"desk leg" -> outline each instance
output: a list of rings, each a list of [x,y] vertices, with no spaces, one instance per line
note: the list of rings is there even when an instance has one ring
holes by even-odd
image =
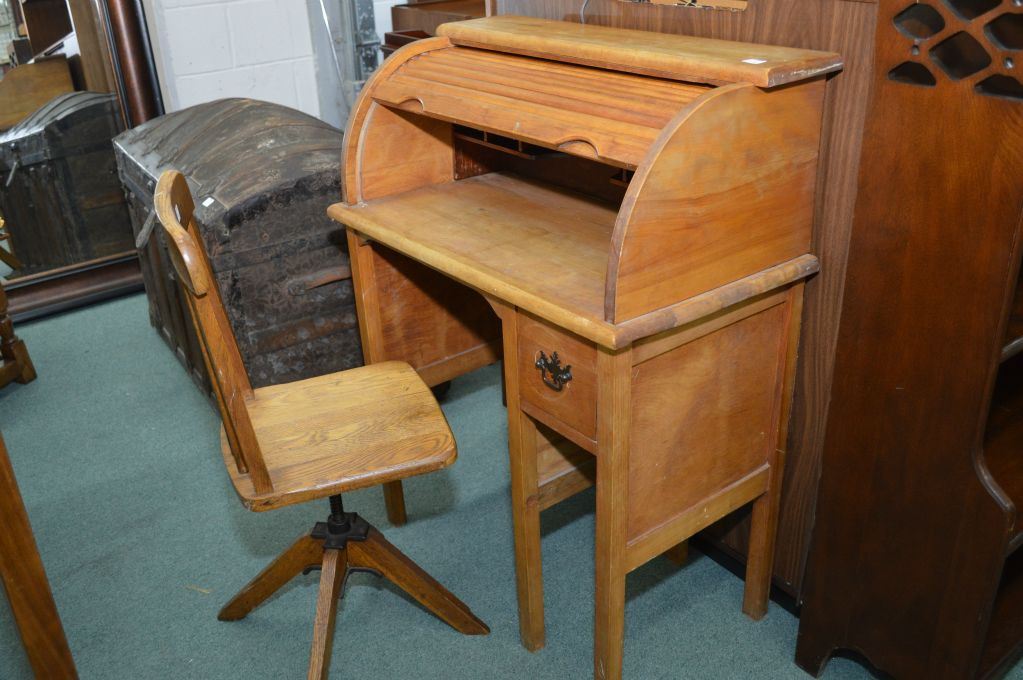
[[[676,566],[684,566],[688,560],[688,540],[679,543],[667,550],[664,554],[665,557]]]
[[[386,360],[383,338],[382,322],[380,317],[381,307],[378,291],[374,261],[373,246],[361,241],[354,231],[346,231],[359,325],[365,364],[371,364]],[[388,520],[393,526],[405,525],[407,518],[403,490],[401,480],[382,485]]]
[[[517,339],[517,322],[515,310],[509,308],[502,313],[504,345],[504,370],[507,402],[512,512],[514,531],[516,578],[519,612],[520,634],[522,644],[530,651],[536,651],[545,646],[545,637],[539,499],[538,454],[537,440],[539,436],[535,422],[520,410],[520,402],[516,343]]]
[[[594,677],[598,680],[620,680],[622,673],[624,627],[628,502],[628,478],[631,395],[631,349],[614,354],[609,350],[599,348],[597,363],[598,390],[597,421],[597,467],[595,569],[595,622]]]
[[[382,485],[384,497],[388,520],[392,526],[403,526],[407,521],[407,517],[402,483],[401,480],[387,483]]]
[[[752,619],[759,620],[767,613],[780,508],[780,499],[788,428],[795,378],[796,357],[800,332],[804,283],[799,283],[788,290],[788,310],[786,342],[782,343],[781,352],[779,386],[776,411],[777,423],[776,445],[769,456],[770,474],[767,491],[754,502],[752,511],[743,610]]]

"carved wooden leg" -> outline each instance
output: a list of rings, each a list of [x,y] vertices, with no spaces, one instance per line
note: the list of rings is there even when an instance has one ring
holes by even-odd
[[[2,285],[0,285],[0,354],[4,365],[16,365],[16,373],[7,373],[6,381],[0,381],[1,384],[12,379],[22,384],[28,383],[36,378],[36,373],[24,342],[15,335],[12,322],[7,312],[8,308],[8,301]]]
[[[277,557],[258,575],[229,601],[218,614],[218,619],[222,621],[231,621],[241,619],[306,568],[320,564],[323,558],[323,542],[305,534]]]
[[[15,381],[21,384],[26,384],[36,379],[37,374],[24,342],[20,339],[16,339],[12,347],[13,353],[21,368],[19,374],[15,377]]]
[[[627,543],[628,492],[631,380],[631,350],[613,354],[602,349],[598,355],[598,432],[595,561],[594,677],[598,680],[620,680],[622,673],[624,625]]]
[[[388,521],[394,526],[403,526],[407,521],[407,517],[402,483],[400,480],[383,484],[383,489]]]
[[[683,541],[669,549],[663,554],[667,559],[677,566],[684,566],[688,559],[688,541]]]
[[[314,626],[312,646],[307,680],[326,680],[329,671],[338,603],[344,585],[348,558],[346,550],[330,549],[323,551],[321,575]]]
[[[353,565],[375,569],[444,621],[463,634],[472,635],[489,634],[489,627],[476,617],[467,606],[404,554],[386,540],[378,530],[372,527],[365,541],[349,541],[348,546],[349,556]]]

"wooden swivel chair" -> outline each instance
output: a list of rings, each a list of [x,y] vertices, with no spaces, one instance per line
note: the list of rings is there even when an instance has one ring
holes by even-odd
[[[244,505],[252,511],[264,511],[314,499],[330,498],[330,514],[271,563],[221,609],[219,620],[240,620],[301,571],[320,567],[321,573],[308,678],[327,677],[337,604],[350,569],[370,570],[388,578],[453,628],[465,634],[486,634],[490,630],[464,604],[399,551],[361,517],[343,510],[341,493],[440,469],[454,462],[457,453],[453,436],[432,393],[410,366],[399,362],[381,363],[291,383],[252,390],[193,218],[194,203],[183,175],[170,169],[161,176],[155,192],[155,210],[166,232],[168,250],[190,308],[222,416],[222,451],[232,482]]]

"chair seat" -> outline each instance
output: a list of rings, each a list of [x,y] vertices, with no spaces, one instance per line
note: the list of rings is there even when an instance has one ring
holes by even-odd
[[[222,428],[222,452],[236,490],[248,509],[261,511],[397,480],[443,468],[453,463],[457,456],[454,438],[434,395],[412,367],[402,362],[384,362],[300,381],[255,389],[246,406],[273,485],[273,492],[257,494],[248,474],[238,473]]]

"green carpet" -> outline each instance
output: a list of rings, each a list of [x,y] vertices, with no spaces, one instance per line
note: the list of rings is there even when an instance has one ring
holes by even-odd
[[[245,512],[231,488],[218,449],[218,418],[148,322],[145,297],[134,296],[17,327],[34,359],[40,377],[34,383],[0,389],[0,422],[76,662],[82,678],[304,678],[309,648],[318,574],[301,577],[240,623],[217,622],[217,609],[268,561],[326,513],[326,501],[263,514]],[[331,676],[400,679],[586,678],[591,674],[593,495],[587,492],[543,514],[548,647],[534,655],[523,650],[518,641],[508,490],[506,431],[498,371],[492,366],[456,380],[444,407],[459,444],[460,460],[449,469],[405,482],[410,521],[404,528],[389,527],[378,488],[348,495],[347,502],[468,604],[493,630],[487,637],[461,637],[390,586],[365,575],[354,575],[340,609]],[[754,623],[740,613],[742,582],[713,560],[696,553],[682,570],[659,558],[629,576],[624,674],[630,679],[717,678],[809,678],[793,664],[797,619],[774,603],[764,621]],[[0,679],[30,677],[5,601],[0,607]],[[829,680],[870,677],[865,668],[848,659],[834,659],[823,676]]]

